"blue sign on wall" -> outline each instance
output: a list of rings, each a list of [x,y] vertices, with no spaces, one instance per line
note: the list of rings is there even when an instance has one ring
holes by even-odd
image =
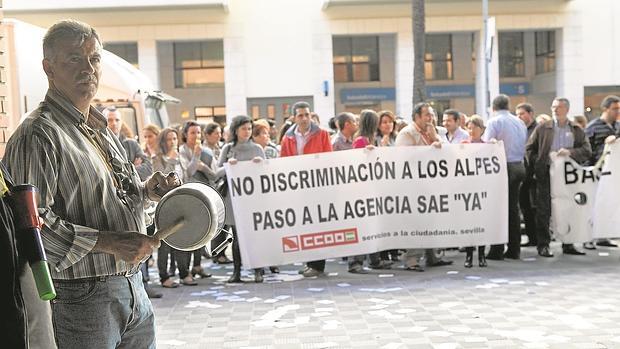
[[[395,100],[396,93],[395,88],[351,88],[340,90],[340,99],[342,104],[353,104],[372,103],[380,101]],[[426,86],[427,98],[432,99],[470,98],[475,97],[475,85],[452,85]],[[510,96],[514,96],[529,95],[530,91],[530,84],[526,82],[518,83],[506,83],[500,84],[500,93],[506,94]]]
[[[529,95],[529,83],[523,82],[521,83],[508,83],[500,84],[500,93],[502,93],[511,96],[525,95]]]
[[[395,92],[395,88],[354,88],[350,89],[344,89],[340,90],[340,95],[341,103],[345,104],[348,103],[361,103],[365,102],[370,103],[378,101],[391,100],[395,100],[396,93]]]
[[[427,98],[434,99],[464,98],[473,97],[475,96],[475,85],[444,85],[442,86],[426,86],[426,90]]]

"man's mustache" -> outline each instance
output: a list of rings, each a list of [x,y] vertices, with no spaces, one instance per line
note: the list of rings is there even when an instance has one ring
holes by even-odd
[[[90,75],[83,77],[76,82],[80,84],[85,83],[96,83],[97,81],[97,80],[96,76],[92,75]]]

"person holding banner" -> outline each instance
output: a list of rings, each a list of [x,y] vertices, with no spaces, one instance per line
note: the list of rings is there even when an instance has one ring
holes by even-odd
[[[248,116],[242,115],[234,117],[230,125],[230,133],[231,139],[222,149],[218,164],[221,169],[226,162],[233,166],[239,161],[250,161],[259,162],[265,159],[265,153],[262,147],[252,141],[252,121]],[[232,247],[234,268],[232,276],[228,280],[229,283],[237,283],[241,282],[241,255],[239,247],[238,235],[236,231],[234,213],[230,196],[226,194],[225,199],[226,213],[225,224],[229,226],[233,231],[234,238]],[[263,268],[258,268],[254,270],[255,274],[255,282],[259,283],[263,282]]]
[[[570,121],[567,116],[570,106],[568,99],[558,97],[553,100],[551,108],[554,119],[546,122],[536,127],[526,146],[526,152],[528,168],[528,172],[533,173],[536,179],[537,197],[536,225],[538,232],[538,254],[543,257],[553,257],[554,255],[549,247],[551,236],[549,228],[551,213],[550,180],[550,152],[556,152],[560,156],[569,156],[579,163],[585,163],[591,157],[592,151],[589,141],[582,129]],[[563,254],[584,255],[585,253],[577,250],[573,244],[562,244]]]
[[[295,123],[287,131],[281,141],[281,157],[293,156],[326,152],[331,152],[332,150],[329,133],[312,122],[310,118],[311,113],[309,104],[305,102],[296,102],[292,108]],[[323,273],[325,268],[325,260],[308,261],[306,268],[299,272],[305,277],[312,277],[317,276]]]
[[[335,151],[348,150],[353,148],[353,139],[358,129],[358,124],[356,116],[352,113],[348,112],[339,113],[336,119],[337,126],[339,131],[334,137],[332,144],[332,150]]]
[[[376,146],[385,147],[394,146],[397,134],[396,129],[397,124],[395,115],[389,110],[384,110],[379,112],[379,125],[376,134],[374,143]],[[393,249],[391,250],[381,252],[381,259],[386,262],[394,262],[399,261],[399,249]]]
[[[433,124],[431,108],[430,104],[421,101],[414,106],[413,115],[413,122],[401,130],[396,137],[395,146],[432,146],[437,148],[441,148],[441,141]],[[433,249],[421,250],[423,249],[408,249],[405,262],[405,270],[424,272],[425,268],[424,263],[433,266],[451,265],[453,261],[445,261],[436,257]]]
[[[510,113],[510,101],[507,95],[501,94],[494,98],[492,106],[495,116],[489,120],[486,130],[482,138],[484,142],[503,141],[506,155],[508,173],[509,205],[509,209],[508,216],[509,220],[508,243],[507,251],[504,254],[504,245],[492,245],[487,258],[493,260],[501,260],[505,258],[516,259],[520,259],[520,246],[521,236],[520,232],[519,199],[519,189],[525,175],[525,168],[523,162],[525,151],[525,146],[527,139],[527,130],[524,123],[514,115]]]
[[[601,104],[602,115],[598,118],[591,121],[587,126],[585,131],[592,148],[592,155],[589,161],[589,165],[595,165],[603,155],[606,141],[609,136],[614,136],[620,132],[620,123],[616,120],[620,114],[620,96],[609,95],[604,98]],[[607,247],[618,247],[618,245],[608,239],[598,239],[595,245]],[[584,243],[584,248],[589,249],[597,249],[592,242]]]
[[[378,127],[379,118],[376,112],[372,110],[366,109],[361,111],[359,124],[360,123],[359,135],[352,143],[354,149],[365,148],[371,151],[375,147],[373,143],[376,131]],[[348,258],[348,271],[351,273],[366,273],[363,267],[363,263],[365,259],[366,255],[359,255]],[[369,254],[370,264],[370,268],[375,269],[390,269],[392,264],[393,263],[381,259],[380,252],[377,252]]]
[[[482,136],[485,131],[484,119],[479,116],[474,114],[468,119],[466,123],[466,127],[469,133],[469,139],[461,143],[484,143]],[[466,257],[464,265],[467,268],[471,268],[473,265],[473,257],[474,247],[470,246],[465,248],[466,253]],[[485,246],[478,246],[478,258],[480,267],[486,267],[487,265],[485,254]]]

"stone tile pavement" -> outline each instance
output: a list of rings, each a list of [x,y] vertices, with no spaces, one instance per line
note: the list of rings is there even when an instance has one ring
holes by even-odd
[[[562,256],[560,245],[553,245],[557,257],[549,259],[538,257],[534,248],[523,248],[521,261],[489,261],[489,268],[463,268],[464,254],[449,250],[444,258],[455,261],[453,266],[429,268],[424,273],[404,271],[400,265],[391,270],[371,271],[365,275],[349,274],[345,263],[339,259],[328,261],[325,276],[305,280],[296,273],[301,265],[283,266],[279,275],[266,273],[265,284],[252,284],[252,273],[244,273],[248,282],[240,285],[225,284],[233,266],[214,265],[203,259],[203,265],[215,276],[198,281],[198,286],[182,286],[176,289],[164,289],[158,286],[156,270],[151,269],[152,287],[165,293],[163,298],[153,300],[156,318],[158,348],[282,348],[336,348],[375,349],[419,348],[440,349],[473,348],[540,348],[561,349],[620,348],[620,249],[599,248],[585,256]]]

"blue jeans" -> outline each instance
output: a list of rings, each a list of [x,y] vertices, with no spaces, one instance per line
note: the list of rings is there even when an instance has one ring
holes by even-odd
[[[71,280],[54,280],[57,296],[52,302],[52,317],[56,341],[59,349],[70,348],[155,348],[155,335],[154,316],[152,306],[143,286],[141,272],[129,277],[121,276],[111,276],[95,278]]]

